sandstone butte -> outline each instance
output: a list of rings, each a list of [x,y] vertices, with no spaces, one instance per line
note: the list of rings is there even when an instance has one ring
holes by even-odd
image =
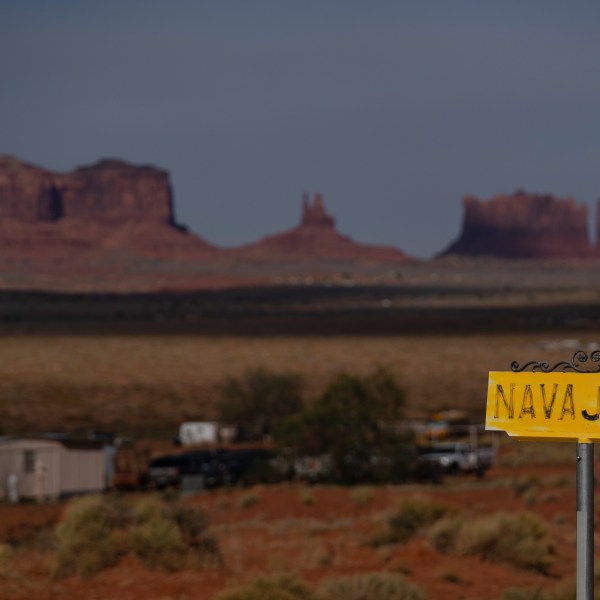
[[[239,248],[218,248],[179,224],[175,220],[170,178],[167,171],[151,166],[136,166],[120,160],[108,159],[64,173],[56,173],[9,156],[0,156],[0,289],[12,288],[99,291],[122,291],[168,289],[194,289],[266,283],[274,280],[268,269],[260,272],[252,271],[252,264],[297,264],[318,266],[325,262],[345,261],[372,264],[400,263],[412,260],[396,248],[359,244],[336,231],[334,218],[327,213],[319,194],[311,202],[304,196],[302,222],[291,230]]]
[[[12,157],[0,156],[0,252],[3,256],[27,256],[44,258],[50,255],[66,255],[75,251],[110,249],[124,249],[134,254],[176,257],[201,257],[213,253],[215,248],[199,237],[189,233],[174,221],[171,187],[168,172],[149,166],[134,166],[120,160],[103,160],[93,165],[79,168],[70,173],[58,174],[20,161]]]
[[[267,236],[258,242],[230,250],[230,255],[239,259],[259,262],[341,261],[372,263],[405,263],[413,260],[399,250],[391,246],[369,245],[356,242],[349,237],[336,231],[335,218],[327,213],[321,194],[315,193],[311,201],[307,194],[303,194],[301,219],[299,225],[279,234]]]
[[[497,195],[486,201],[467,195],[463,200],[463,223],[460,235],[441,255],[486,256],[504,258],[552,260],[559,259],[580,259],[593,258],[598,252],[590,243],[588,235],[588,215],[586,206],[577,204],[573,198],[558,198],[544,194],[530,194],[518,189],[513,195]],[[600,220],[596,227],[600,233]]]

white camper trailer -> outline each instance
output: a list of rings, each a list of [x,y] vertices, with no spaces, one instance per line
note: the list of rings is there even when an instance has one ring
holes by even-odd
[[[29,438],[5,438],[0,440],[0,499],[15,501],[21,498],[41,501],[60,498],[81,493],[102,492],[106,487],[106,461],[102,445],[94,442]]]

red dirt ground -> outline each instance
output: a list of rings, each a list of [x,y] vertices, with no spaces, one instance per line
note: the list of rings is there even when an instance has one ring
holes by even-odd
[[[0,584],[0,598],[53,600],[118,598],[122,600],[157,599],[211,599],[229,585],[250,580],[257,576],[293,573],[312,584],[343,575],[374,572],[399,572],[426,590],[429,600],[497,600],[508,587],[553,587],[562,580],[575,578],[575,469],[574,465],[547,465],[513,468],[495,467],[481,483],[470,477],[453,478],[438,486],[421,485],[385,486],[360,489],[292,484],[246,489],[222,489],[188,497],[185,501],[201,506],[207,512],[213,532],[218,538],[225,564],[222,568],[172,573],[148,570],[135,559],[128,557],[117,565],[88,580],[77,577],[54,581],[51,576],[53,553],[45,551],[40,530],[59,521],[64,504],[0,506],[0,539],[17,547]],[[527,510],[536,513],[546,522],[555,545],[555,561],[548,575],[469,557],[440,554],[428,545],[424,535],[419,535],[407,543],[376,548],[368,543],[402,499],[414,495],[437,499],[475,517],[501,511]],[[522,492],[528,482],[529,492]]]

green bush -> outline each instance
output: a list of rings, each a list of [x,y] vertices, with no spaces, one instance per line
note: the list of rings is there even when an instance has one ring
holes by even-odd
[[[417,586],[407,581],[405,577],[398,574],[374,573],[366,575],[341,578],[327,581],[320,586],[319,591],[325,600],[424,600],[426,596],[423,590]]]
[[[388,519],[386,529],[376,537],[374,541],[375,545],[380,545],[394,543],[404,542],[411,538],[418,530],[437,521],[446,515],[449,511],[449,507],[443,504],[425,499],[415,497],[405,499],[401,502],[397,512]]]
[[[99,496],[88,496],[73,500],[68,506],[62,523],[58,525],[56,530],[57,550],[57,564],[55,572],[56,577],[64,577],[77,574],[83,577],[89,577],[105,568],[116,564],[119,558],[119,554],[114,535],[105,511],[103,498]]]
[[[275,579],[261,578],[242,586],[220,593],[215,600],[321,600],[305,583],[293,577],[289,576],[284,576]]]
[[[300,376],[291,372],[277,373],[264,368],[255,368],[247,371],[240,377],[231,377],[225,380],[221,386],[221,396],[219,404],[219,418],[225,422],[234,422],[240,424],[243,428],[252,438],[259,439],[266,435],[271,433],[275,421],[293,414],[302,408],[302,393],[304,382]]]
[[[402,481],[407,478],[414,451],[412,436],[397,431],[394,426],[402,417],[406,394],[397,384],[391,374],[381,367],[365,377],[343,373],[334,378],[321,395],[310,407],[280,422],[275,430],[275,437],[282,446],[295,448],[301,456],[316,456],[327,455],[332,459],[332,480],[346,484],[393,481]]]

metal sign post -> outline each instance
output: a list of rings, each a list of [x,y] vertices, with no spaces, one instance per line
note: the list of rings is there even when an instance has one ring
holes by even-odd
[[[577,555],[577,566],[576,581],[577,589],[576,600],[593,600],[594,594],[594,518],[593,485],[593,459],[594,447],[592,443],[583,443],[577,442],[577,488],[576,501],[577,519],[576,523]]]
[[[521,368],[517,362],[512,363],[510,372],[490,372],[489,376],[486,413],[486,430],[504,431],[519,440],[540,441],[575,441],[577,445],[577,492],[576,496],[577,532],[576,600],[594,600],[594,475],[594,440],[600,440],[600,364],[593,370],[582,369],[581,363],[588,362],[588,355],[579,349],[570,362],[562,361],[551,367],[547,362],[528,362]],[[600,363],[600,350],[591,353],[591,362]]]

